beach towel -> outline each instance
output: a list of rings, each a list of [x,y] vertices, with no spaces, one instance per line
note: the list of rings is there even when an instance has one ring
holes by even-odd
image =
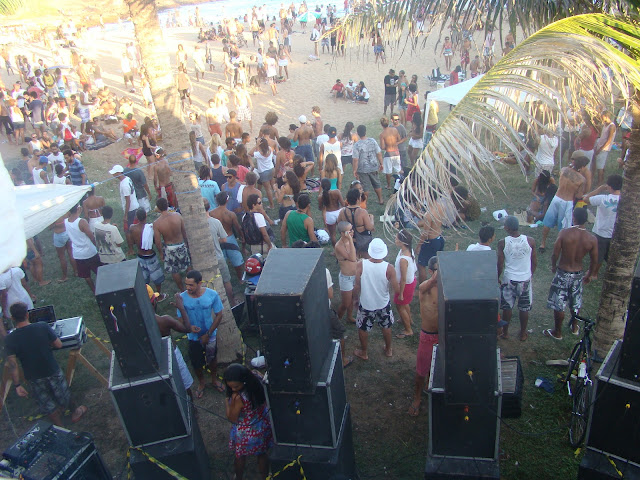
[[[146,224],[143,230],[141,241],[141,248],[145,250],[151,250],[153,247],[153,243],[154,233],[152,224]]]

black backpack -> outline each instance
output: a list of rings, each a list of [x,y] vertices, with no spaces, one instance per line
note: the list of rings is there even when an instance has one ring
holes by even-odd
[[[257,245],[262,244],[264,240],[262,233],[258,227],[253,213],[249,212],[245,213],[242,219],[242,226],[245,243],[251,245]]]

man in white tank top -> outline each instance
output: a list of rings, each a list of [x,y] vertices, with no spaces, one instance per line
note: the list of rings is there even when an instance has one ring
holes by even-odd
[[[361,260],[356,267],[356,277],[353,295],[360,298],[356,321],[361,347],[354,352],[356,356],[364,360],[368,360],[368,333],[373,327],[375,321],[382,327],[385,345],[384,354],[388,357],[392,357],[391,337],[391,327],[394,322],[390,301],[389,286],[393,287],[394,294],[399,291],[399,287],[394,266],[384,261],[388,251],[384,241],[378,238],[374,238],[369,245],[368,252],[370,258]]]
[[[528,336],[527,328],[529,313],[532,307],[532,288],[531,279],[537,265],[535,240],[519,233],[519,223],[516,217],[508,216],[505,220],[504,229],[508,236],[499,241],[497,249],[498,259],[498,277],[502,276],[501,287],[501,298],[500,307],[504,313],[502,318],[507,324],[503,328],[502,338],[508,338],[508,330],[512,315],[512,311],[517,301],[520,323],[520,340],[525,341]]]

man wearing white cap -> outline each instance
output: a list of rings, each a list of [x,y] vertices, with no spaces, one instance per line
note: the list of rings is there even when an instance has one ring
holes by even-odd
[[[305,161],[314,162],[313,152],[311,142],[314,137],[314,129],[307,123],[307,119],[305,115],[300,115],[299,119],[300,125],[296,130],[294,134],[293,141],[298,141],[298,145],[295,149],[295,153],[301,155],[305,158]]]
[[[124,212],[123,221],[123,226],[128,246],[128,254],[133,254],[133,243],[130,231],[130,226],[134,223],[136,211],[140,206],[135,193],[135,188],[130,178],[124,174],[124,168],[120,165],[116,165],[108,172],[120,181],[120,185],[119,189],[122,207]]]
[[[375,238],[370,243],[368,249],[369,259],[364,259],[359,262],[356,269],[356,279],[353,294],[355,299],[359,295],[360,300],[356,320],[361,347],[354,352],[356,356],[364,360],[368,360],[368,333],[373,327],[375,321],[383,328],[384,348],[384,354],[388,357],[392,357],[391,337],[391,327],[394,322],[390,301],[389,286],[393,287],[394,294],[399,291],[399,287],[394,266],[384,261],[388,251],[383,239]]]

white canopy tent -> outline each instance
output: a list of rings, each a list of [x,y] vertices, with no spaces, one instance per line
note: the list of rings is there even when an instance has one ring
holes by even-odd
[[[462,99],[483,76],[484,75],[478,75],[476,77],[442,89],[430,92],[427,97],[427,102],[432,101],[440,101],[448,103],[452,105],[457,105]]]
[[[18,187],[14,187],[3,163],[0,167],[0,201],[5,207],[0,225],[0,251],[4,252],[0,260],[0,273],[12,266],[19,266],[26,255],[25,240],[41,232],[70,210],[72,206],[80,201],[91,186],[54,185],[30,185]]]

